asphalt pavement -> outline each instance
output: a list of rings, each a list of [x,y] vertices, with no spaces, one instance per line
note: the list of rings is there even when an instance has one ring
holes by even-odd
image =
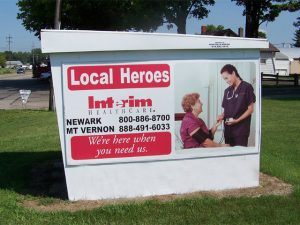
[[[47,109],[49,102],[49,82],[36,79],[32,77],[32,71],[28,71],[24,74],[15,74],[17,73],[10,74],[0,75],[0,109],[22,109],[24,106],[27,109]],[[31,94],[30,94],[26,104],[22,106],[22,101],[21,96],[19,92],[22,89],[31,90]]]

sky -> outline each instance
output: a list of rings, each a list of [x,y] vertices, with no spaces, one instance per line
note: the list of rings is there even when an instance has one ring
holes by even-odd
[[[0,52],[7,51],[9,50],[8,37],[11,36],[11,42],[10,47],[11,51],[31,51],[32,48],[40,48],[40,41],[33,33],[26,31],[22,24],[22,21],[17,19],[18,8],[16,4],[18,0],[0,0]],[[209,7],[210,13],[207,18],[200,20],[190,18],[187,22],[187,33],[190,34],[200,33],[202,25],[206,25],[210,24],[217,25],[222,25],[226,28],[230,28],[237,33],[239,27],[245,27],[245,17],[242,16],[243,7],[239,6],[229,0],[216,0],[216,5]],[[294,34],[296,29],[293,24],[300,15],[299,11],[294,13],[287,12],[283,12],[278,16],[274,22],[264,23],[260,26],[260,30],[266,32],[268,40],[278,47],[282,47],[284,43],[293,43]],[[170,30],[169,30],[165,26],[158,28],[157,32],[176,33],[176,26]]]

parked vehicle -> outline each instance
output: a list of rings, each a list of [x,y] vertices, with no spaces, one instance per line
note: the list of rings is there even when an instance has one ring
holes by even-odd
[[[16,72],[18,73],[16,74],[25,74],[25,68],[21,67],[17,68]]]
[[[51,70],[50,63],[48,65],[44,64],[40,65],[37,65],[34,67],[32,73],[33,71],[33,77],[31,78],[41,78],[42,73],[48,73],[50,72],[51,74]]]
[[[41,73],[39,79],[43,80],[47,80],[51,78],[51,75],[52,77],[51,71],[47,71],[49,72],[45,72]]]

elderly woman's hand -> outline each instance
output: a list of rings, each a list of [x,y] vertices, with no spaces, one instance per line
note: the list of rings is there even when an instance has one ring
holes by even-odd
[[[217,116],[217,122],[222,122],[224,118],[224,113],[223,113]]]
[[[220,126],[222,124],[222,120],[221,120],[219,121],[218,121],[213,125],[211,129],[210,129],[213,135],[214,135],[219,125]]]
[[[215,124],[216,127],[220,126],[222,124],[222,120],[218,120]]]

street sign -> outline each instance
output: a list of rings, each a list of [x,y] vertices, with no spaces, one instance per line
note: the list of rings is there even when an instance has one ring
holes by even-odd
[[[21,89],[23,90],[19,90],[20,96],[21,94],[22,106],[26,108],[26,104],[31,93],[31,90],[25,90]]]

